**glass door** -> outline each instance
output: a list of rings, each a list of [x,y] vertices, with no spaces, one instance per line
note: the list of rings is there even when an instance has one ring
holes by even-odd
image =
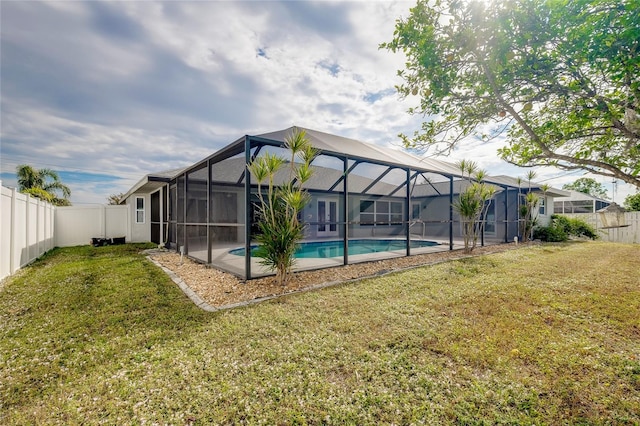
[[[495,203],[492,199],[488,201],[489,204],[485,216],[485,225],[484,232],[486,235],[495,236],[496,232],[496,224]]]
[[[337,218],[337,201],[325,199],[318,199],[317,210],[318,225],[317,226],[317,236],[321,237],[338,236]]]

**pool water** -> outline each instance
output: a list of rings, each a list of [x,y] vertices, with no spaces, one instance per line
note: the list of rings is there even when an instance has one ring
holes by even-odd
[[[329,241],[307,242],[300,243],[298,248],[295,254],[295,258],[323,258],[340,257],[344,255],[344,249],[342,240]],[[349,255],[357,255],[406,249],[406,241],[389,239],[384,240],[372,239],[364,239],[360,240],[349,240],[348,251]],[[410,240],[411,248],[416,248],[429,247],[439,245],[437,242],[422,240]],[[230,250],[230,254],[241,256],[245,256],[245,248]],[[255,252],[256,246],[252,246],[252,256]]]

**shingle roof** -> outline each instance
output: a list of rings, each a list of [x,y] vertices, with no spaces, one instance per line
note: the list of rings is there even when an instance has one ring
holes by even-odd
[[[292,126],[286,129],[250,136],[255,139],[281,144],[296,131],[304,130],[312,145],[324,153],[356,160],[369,161],[381,164],[406,168],[423,173],[431,183],[414,187],[415,193],[438,193],[440,187],[444,192],[448,192],[448,177],[455,176],[455,190],[460,191],[462,183],[457,182],[461,176],[459,168],[455,164],[440,160],[419,157],[405,151],[388,148],[336,135],[296,126]],[[197,168],[209,160],[217,161],[226,160],[227,166],[220,163],[218,168],[214,167],[214,180],[236,182],[242,179],[244,168],[244,157],[229,158],[244,151],[245,137],[242,137],[190,167],[170,170],[147,175],[128,192],[127,196],[140,190],[153,189],[160,182],[170,180],[189,170]],[[529,183],[519,183],[518,179],[508,176],[488,176],[485,181],[502,187],[529,188]],[[319,167],[315,179],[315,184],[309,186],[325,189],[319,180],[327,182],[335,182],[341,171]],[[358,177],[353,175],[349,188],[354,191],[356,187],[366,187],[366,181],[371,182],[365,175]],[[383,180],[374,185],[379,189],[371,188],[371,193],[379,192],[383,193],[397,184]],[[568,192],[551,188],[548,193],[555,196],[567,196]],[[531,183],[531,190],[541,190],[541,184]]]
[[[296,130],[304,130],[314,147],[328,153],[348,156],[352,158],[368,159],[387,164],[413,168],[414,169],[459,176],[460,172],[459,168],[452,163],[428,158],[421,158],[407,152],[379,146],[354,139],[344,137],[309,129],[294,126],[283,130],[256,135],[262,138],[282,142]]]

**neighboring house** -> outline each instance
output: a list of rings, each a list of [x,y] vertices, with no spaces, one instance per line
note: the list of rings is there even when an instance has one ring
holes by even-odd
[[[563,197],[559,197],[554,200],[554,213],[561,214],[586,213],[593,213],[610,205],[612,201],[605,200],[582,192],[571,190],[566,190],[570,195]]]
[[[389,149],[355,140],[308,129],[304,129],[312,144],[321,153],[313,162],[313,177],[304,185],[312,197],[300,218],[307,224],[304,242],[312,242],[317,246],[312,258],[298,260],[298,268],[319,268],[363,261],[453,248],[460,245],[462,226],[451,205],[454,199],[468,184],[461,176],[458,167],[448,162],[418,157],[404,151]],[[268,274],[249,254],[252,238],[257,229],[257,182],[248,179],[246,164],[268,151],[289,158],[283,146],[285,140],[296,128],[287,129],[255,136],[245,136],[189,167],[145,176],[125,196],[123,202],[131,205],[132,241],[152,241],[180,251],[193,258],[248,279]],[[546,207],[553,204],[553,196],[567,195],[566,191],[550,190],[543,194],[539,184],[519,185],[514,177],[498,176],[485,179],[499,190],[489,206],[482,243],[510,242],[518,233],[518,208],[521,198],[530,190],[543,195],[538,218],[542,224],[550,214]],[[373,241],[375,253],[363,254],[354,251],[356,242],[360,244]],[[284,171],[276,176],[276,183],[285,182],[289,175]],[[322,246],[324,242],[331,242],[333,246]]]

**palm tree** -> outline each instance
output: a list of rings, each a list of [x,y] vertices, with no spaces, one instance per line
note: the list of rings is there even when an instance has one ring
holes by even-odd
[[[521,238],[524,243],[533,238],[533,230],[537,223],[537,215],[536,210],[540,202],[540,198],[537,194],[532,192],[532,180],[536,177],[537,173],[531,169],[526,176],[528,183],[528,190],[524,198],[524,202],[519,206],[519,210],[521,217]],[[545,194],[549,187],[543,185],[542,187]],[[519,177],[519,185],[521,181]]]
[[[71,192],[69,187],[61,182],[59,176],[55,171],[45,168],[39,170],[28,165],[20,165],[16,168],[19,191],[24,193],[51,203],[58,206],[66,206],[71,204],[69,199]],[[57,196],[60,191],[63,197]]]
[[[478,238],[483,232],[485,224],[484,220],[490,201],[494,196],[496,191],[495,187],[489,185],[482,181],[486,176],[486,171],[478,169],[476,162],[466,160],[462,160],[456,164],[461,170],[462,177],[467,179],[469,185],[465,190],[460,193],[458,199],[452,203],[453,209],[459,214],[463,227],[464,251],[469,254],[476,247]]]
[[[285,146],[289,151],[291,156],[289,160],[274,154],[267,153],[248,164],[249,171],[257,183],[257,195],[260,201],[258,209],[261,217],[259,223],[260,233],[255,236],[259,244],[254,256],[261,258],[260,263],[265,266],[275,271],[278,282],[282,285],[286,285],[295,261],[295,254],[299,241],[303,238],[305,224],[300,222],[298,216],[310,200],[310,195],[302,186],[308,181],[312,174],[311,164],[318,153],[312,146],[305,132],[297,130],[285,139]],[[285,184],[279,185],[275,181],[276,173],[289,165],[289,177]],[[266,181],[266,195],[263,191],[263,185]],[[295,162],[297,157],[301,162]]]

